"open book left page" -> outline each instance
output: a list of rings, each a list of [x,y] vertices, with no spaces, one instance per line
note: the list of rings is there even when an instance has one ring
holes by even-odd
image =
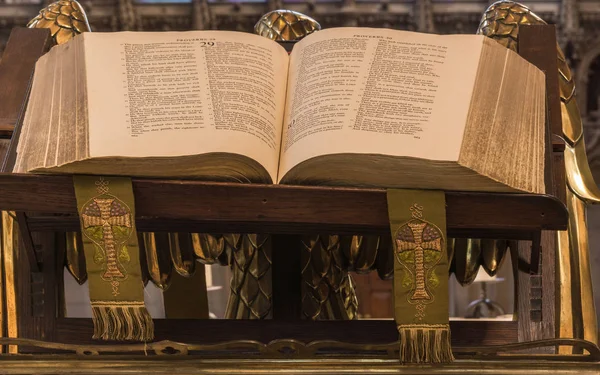
[[[66,44],[55,47],[36,64],[32,93],[23,126],[24,139],[20,143],[15,171],[39,171],[57,169],[67,172],[84,173],[92,166],[100,174],[107,168],[100,161],[109,160],[124,171],[146,165],[153,170],[141,170],[137,175],[169,175],[169,171],[156,172],[156,168],[180,169],[172,175],[187,175],[201,160],[192,158],[198,155],[213,155],[212,164],[219,160],[226,171],[228,155],[240,156],[256,162],[264,169],[272,182],[276,179],[287,83],[288,57],[284,49],[275,42],[247,33],[215,31],[193,31],[189,32],[153,32],[85,33]],[[153,158],[152,163],[137,163],[139,158]]]

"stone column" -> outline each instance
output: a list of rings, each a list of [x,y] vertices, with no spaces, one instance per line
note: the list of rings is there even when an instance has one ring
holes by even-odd
[[[215,28],[215,24],[211,10],[207,0],[192,0],[192,28],[195,30],[207,30]]]
[[[435,33],[435,27],[433,17],[433,6],[431,0],[416,0],[414,7],[414,11],[416,27],[417,31],[422,32],[431,33]]]

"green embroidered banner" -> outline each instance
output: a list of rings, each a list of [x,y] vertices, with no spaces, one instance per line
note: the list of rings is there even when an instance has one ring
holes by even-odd
[[[388,209],[391,231],[394,244],[394,298],[395,318],[400,337],[400,360],[406,363],[445,363],[453,361],[450,339],[448,304],[448,262],[447,258],[445,196],[442,191],[410,190],[402,190],[392,189],[387,191]]]
[[[74,176],[74,183],[83,241],[92,307],[95,339],[114,340],[129,340],[148,341],[154,338],[153,322],[144,305],[144,289],[142,281],[135,221],[134,200],[130,178],[123,178],[88,176]]]

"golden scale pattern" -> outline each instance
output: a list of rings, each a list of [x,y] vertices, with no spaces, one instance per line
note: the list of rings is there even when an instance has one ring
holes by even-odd
[[[38,15],[27,24],[27,27],[34,28],[49,28],[53,39],[56,44],[61,44],[66,42],[76,35],[85,32],[91,31],[86,15],[80,4],[76,1],[64,0],[60,0],[49,5],[40,11]]]
[[[293,41],[298,40],[312,33],[321,29],[321,25],[313,19],[303,14],[289,10],[275,10],[263,15],[254,28],[255,33],[272,40],[279,41]]]
[[[302,312],[304,317],[313,320],[351,320],[357,318],[358,302],[355,292],[355,285],[347,269],[347,262],[342,251],[338,236],[319,235],[315,236],[308,236],[302,240],[302,248],[301,259],[302,269],[301,273],[302,277],[301,291],[302,295]]]
[[[226,234],[223,241],[225,253],[229,255],[229,260],[232,271],[232,278],[230,284],[230,294],[227,306],[226,317],[230,319],[263,319],[272,317],[272,279],[271,236],[260,234]]]

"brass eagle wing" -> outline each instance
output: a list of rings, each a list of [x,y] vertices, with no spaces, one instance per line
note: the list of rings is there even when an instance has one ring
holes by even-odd
[[[557,232],[558,251],[556,272],[559,289],[556,313],[558,318],[558,337],[583,339],[598,344],[598,328],[595,311],[590,270],[588,233],[585,212],[585,203],[600,203],[600,190],[594,181],[586,155],[581,114],[576,101],[574,81],[562,50],[557,45],[558,72],[561,103],[562,135],[565,142],[564,160],[567,183],[566,195],[569,218],[568,230]],[[506,47],[516,51],[520,25],[541,25],[547,23],[522,4],[511,1],[501,1],[491,5],[486,11],[477,32],[490,37]],[[582,307],[579,311],[573,310],[574,299],[579,299],[576,304]],[[567,349],[560,348],[561,353],[567,353]]]
[[[91,31],[87,17],[81,5],[76,0],[60,0],[49,5],[40,11],[41,12],[26,25],[30,28],[46,28],[50,30],[52,38],[56,44],[63,44],[78,34]]]
[[[575,83],[562,50],[557,45],[557,54],[559,74],[559,85],[561,101],[561,111],[563,134],[566,146],[565,154],[565,165],[568,183],[571,190],[580,198],[589,203],[600,203],[600,190],[593,179],[585,151],[582,118],[575,97]],[[491,5],[484,14],[477,32],[493,39],[511,50],[517,51],[519,29],[519,25],[543,25],[548,24],[522,4],[511,1],[500,1]]]

